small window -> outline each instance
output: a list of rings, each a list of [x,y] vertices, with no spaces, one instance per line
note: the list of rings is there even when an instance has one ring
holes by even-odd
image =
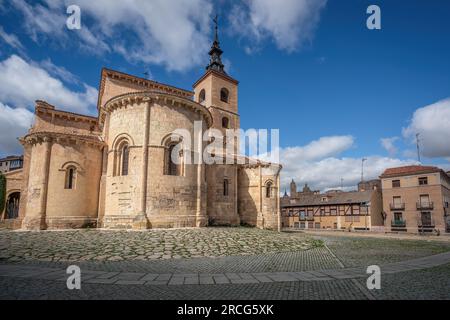
[[[428,177],[421,177],[418,179],[419,185],[428,185]]]
[[[175,163],[172,158],[172,155],[176,146],[177,145],[173,144],[171,145],[170,145],[166,152],[166,162],[165,166],[166,170],[166,175],[175,176],[179,176],[180,174],[180,168],[179,164]]]
[[[400,180],[393,180],[392,183],[392,188],[400,188],[401,184],[400,186]]]
[[[224,196],[228,196],[229,194],[229,183],[228,179],[224,179],[223,184],[223,194]]]
[[[76,168],[72,166],[71,166],[66,169],[65,185],[65,189],[74,189],[75,185],[75,182]]]
[[[122,176],[126,176],[128,175],[129,161],[129,149],[128,145],[124,145],[122,149],[121,156],[121,174]]]
[[[228,103],[229,97],[229,92],[226,88],[222,88],[220,92],[220,98],[222,102],[224,102]]]
[[[266,184],[266,198],[271,198],[272,188],[272,183],[270,182]]]
[[[222,127],[225,128],[229,128],[229,119],[227,117],[223,117],[222,120]]]
[[[206,98],[206,94],[204,89],[202,89],[199,95],[199,103],[200,103],[204,102]]]

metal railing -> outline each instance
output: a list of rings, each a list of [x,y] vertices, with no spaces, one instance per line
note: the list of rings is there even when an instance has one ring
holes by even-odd
[[[403,202],[401,203],[390,203],[390,209],[393,210],[404,210],[405,208],[405,203]]]
[[[425,202],[418,201],[416,204],[417,211],[418,210],[430,210],[434,209],[434,203],[429,201]]]
[[[402,219],[393,219],[391,222],[391,227],[403,228],[406,227],[406,220]]]

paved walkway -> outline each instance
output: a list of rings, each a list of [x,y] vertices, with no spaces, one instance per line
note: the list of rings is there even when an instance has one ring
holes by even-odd
[[[320,281],[350,279],[354,279],[367,277],[366,268],[359,267],[328,270],[324,270],[293,272],[228,273],[207,274],[197,273],[184,274],[164,273],[124,272],[111,272],[88,270],[82,270],[82,283],[97,284],[134,285],[155,285],[162,286],[202,285],[245,284],[271,283],[286,282],[311,281]],[[9,264],[10,265],[0,265],[0,277],[6,277],[61,281],[66,281],[67,277],[65,268],[50,268],[46,267]],[[399,262],[387,264],[380,267],[383,275],[432,268],[450,263],[450,251],[436,255]]]

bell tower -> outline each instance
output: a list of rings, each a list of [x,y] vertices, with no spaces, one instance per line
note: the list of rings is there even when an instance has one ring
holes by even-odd
[[[207,107],[213,116],[213,128],[221,130],[225,134],[226,129],[239,129],[240,125],[238,110],[238,81],[234,79],[226,73],[222,60],[222,56],[223,52],[220,46],[218,34],[218,15],[213,19],[215,27],[214,41],[209,52],[210,61],[203,76],[193,85],[194,91],[194,97],[195,101]]]

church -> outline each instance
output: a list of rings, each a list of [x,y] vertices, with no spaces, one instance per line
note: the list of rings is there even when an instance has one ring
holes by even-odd
[[[34,230],[80,228],[135,229],[199,227],[218,225],[227,226],[247,225],[265,229],[279,230],[281,226],[279,191],[281,165],[257,160],[240,162],[237,150],[230,155],[234,160],[226,164],[215,164],[174,162],[171,155],[175,146],[170,137],[174,131],[181,128],[193,133],[195,124],[200,122],[202,130],[217,129],[224,133],[228,129],[240,129],[240,120],[238,109],[238,81],[226,73],[221,58],[223,52],[220,47],[216,27],[215,39],[209,52],[210,61],[203,76],[193,85],[192,91],[104,68],[101,73],[96,117],[63,111],[44,101],[36,101],[34,124],[25,136],[20,139],[24,149],[23,168],[6,173],[6,209],[1,214],[2,224],[15,229]],[[196,150],[184,150],[192,154]]]

